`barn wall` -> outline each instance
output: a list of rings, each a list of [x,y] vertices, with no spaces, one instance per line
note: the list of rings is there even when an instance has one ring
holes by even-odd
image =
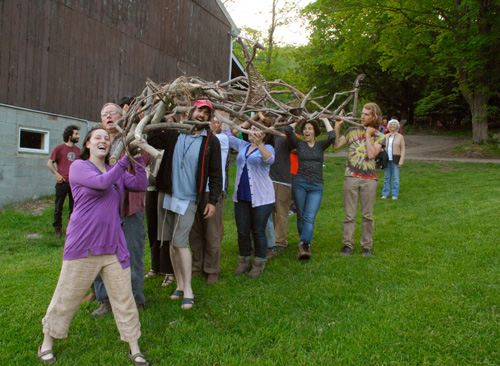
[[[121,96],[138,94],[143,90],[146,77],[158,82],[167,82],[181,75],[197,76],[210,81],[229,79],[230,32],[231,26],[215,0],[30,0],[0,1],[1,16],[0,21],[0,103],[92,120],[98,120],[99,107],[106,101],[117,101]]]
[[[62,143],[61,133],[68,124],[80,123],[82,138],[93,121],[100,121],[99,108],[106,102],[117,101],[124,95],[137,95],[143,91],[147,77],[157,82],[168,82],[181,75],[198,76],[208,81],[225,80],[229,79],[231,43],[230,35],[231,25],[215,0],[0,0],[0,141],[2,148],[0,155],[0,207],[54,192],[55,178],[46,166],[50,153],[56,145]],[[27,153],[19,150],[19,131],[20,127],[46,130],[50,136],[50,148],[48,152]]]

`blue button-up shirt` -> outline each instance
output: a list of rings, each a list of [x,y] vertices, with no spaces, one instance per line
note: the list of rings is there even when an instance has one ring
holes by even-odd
[[[274,163],[275,155],[274,148],[270,145],[265,145],[271,154],[271,157],[266,160],[264,160],[261,154],[258,150],[246,157],[247,148],[251,143],[232,136],[230,130],[226,130],[222,132],[227,135],[229,139],[229,147],[239,152],[237,158],[237,168],[235,184],[236,189],[233,195],[233,201],[238,203],[237,194],[237,190],[244,167],[247,166],[250,187],[252,207],[256,207],[273,203],[275,202],[274,188],[270,176],[270,166]]]

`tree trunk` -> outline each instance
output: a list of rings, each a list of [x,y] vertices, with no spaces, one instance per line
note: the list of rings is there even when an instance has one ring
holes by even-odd
[[[483,93],[477,93],[479,94],[472,97],[472,103],[469,102],[470,107],[472,115],[472,119],[473,141],[474,144],[479,144],[487,141],[488,137],[487,108],[485,108],[488,102],[488,97]]]
[[[475,70],[470,74],[462,63],[459,70],[460,84],[460,88],[461,92],[468,104],[471,112],[472,118],[473,144],[480,144],[484,142],[488,139],[487,108],[489,98],[487,92],[484,87],[484,85],[488,85],[487,78],[487,74],[483,68]]]
[[[478,87],[470,89],[466,87],[466,73],[461,71],[460,75],[461,79],[460,88],[462,93],[469,106],[472,117],[473,144],[480,144],[488,140],[488,136],[487,109],[486,109],[488,102],[488,95]],[[476,80],[481,80],[481,73],[477,73],[480,77],[476,76]]]
[[[273,0],[272,9],[272,16],[271,25],[269,29],[268,40],[268,50],[266,62],[267,66],[266,65],[266,70],[270,70],[270,64],[271,66],[273,48],[274,44],[274,40],[273,36],[277,25],[276,22],[276,16],[277,8],[276,10],[278,0]]]

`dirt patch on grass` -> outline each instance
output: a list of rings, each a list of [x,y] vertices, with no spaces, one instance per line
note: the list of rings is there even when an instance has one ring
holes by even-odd
[[[41,215],[45,209],[47,209],[53,207],[54,203],[52,200],[48,199],[41,199],[33,201],[32,201],[21,204],[14,207],[15,212],[20,212],[37,216]]]

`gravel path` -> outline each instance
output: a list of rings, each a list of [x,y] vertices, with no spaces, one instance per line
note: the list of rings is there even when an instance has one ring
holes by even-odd
[[[490,159],[472,158],[460,157],[451,153],[451,150],[457,146],[464,144],[470,141],[470,139],[445,136],[421,135],[405,135],[406,151],[406,161],[441,161],[464,162],[489,163],[500,164],[500,159]],[[336,153],[327,154],[327,156],[343,157],[347,157],[347,149],[344,149]]]

